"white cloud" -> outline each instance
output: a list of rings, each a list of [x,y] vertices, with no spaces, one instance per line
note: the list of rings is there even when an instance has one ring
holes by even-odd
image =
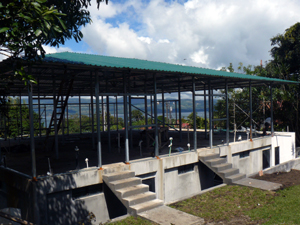
[[[135,0],[126,0],[121,3],[109,1],[108,5],[101,4],[100,10],[92,9],[91,12],[93,23],[83,28],[84,40],[93,52],[115,56],[130,57],[188,65],[214,68],[227,67],[231,61],[236,68],[239,63],[257,65],[261,59],[265,61],[270,59],[269,52],[271,48],[270,38],[280,33],[295,23],[299,21],[300,4],[294,0],[263,0],[242,1],[238,0],[189,0],[182,4],[177,1],[166,2],[162,0],[153,0],[146,2]]]
[[[65,51],[69,52],[72,52],[72,49],[68,47],[63,47],[57,48],[43,45],[43,47],[46,52],[46,54],[61,52],[67,52]]]

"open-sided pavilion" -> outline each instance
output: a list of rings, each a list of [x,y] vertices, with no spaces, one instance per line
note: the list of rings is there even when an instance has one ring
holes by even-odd
[[[1,152],[0,148],[0,208],[13,207],[21,209],[21,218],[40,224],[73,224],[85,221],[96,225],[127,213],[134,214],[198,194],[205,189],[218,185],[215,178],[221,183],[231,183],[249,175],[295,158],[295,134],[291,132],[274,132],[273,120],[272,87],[284,83],[295,83],[285,80],[179,65],[135,59],[65,52],[46,55],[41,61],[32,62],[25,66],[25,71],[36,79],[37,85],[30,82],[26,86],[23,81],[10,79],[14,76],[11,58],[0,62],[1,78],[1,95],[28,98],[30,129],[30,157],[32,174],[30,176],[2,165]],[[92,137],[92,145],[97,147],[92,157],[97,159],[97,166],[52,174],[50,170],[48,175],[38,176],[36,162],[36,142],[42,137],[46,146],[53,146],[46,140],[51,136],[54,140],[55,157],[59,158],[61,153],[58,147],[61,140],[60,136],[64,136],[65,120],[67,123],[69,102],[72,96],[77,96],[80,102],[82,97],[90,97],[89,112],[91,123],[91,133],[87,134]],[[204,134],[209,140],[207,146],[200,148],[197,143],[199,131],[192,129],[193,136],[191,146],[192,151],[188,151],[178,154],[160,155],[160,130],[166,126],[178,131],[178,138],[181,142],[183,134],[181,115],[182,100],[180,95],[184,92],[191,92],[194,127],[196,127],[196,97],[204,99],[204,116],[206,120]],[[229,129],[230,118],[229,113],[228,92],[229,88],[245,88],[249,88],[249,110],[250,138],[236,143],[230,142]],[[101,122],[101,113],[110,111],[112,96],[116,99],[115,105],[117,117],[120,99],[124,116],[124,138],[125,158],[117,163],[107,165],[103,163],[103,136],[107,137],[108,147],[117,140],[111,138],[110,121]],[[270,90],[271,114],[271,135],[257,138],[252,138],[252,87],[266,85]],[[131,132],[137,128],[145,128],[145,132],[154,134],[154,156],[139,160],[130,160]],[[176,124],[169,124],[165,119],[165,97],[166,93],[177,93],[176,108]],[[133,126],[131,114],[132,101],[137,98],[144,101],[144,109],[138,109],[145,115],[145,124]],[[34,128],[34,111],[41,118],[43,101],[50,101],[52,114],[45,129],[39,119],[39,128]],[[224,124],[225,137],[222,145],[215,146],[213,131],[214,124],[220,122]],[[214,113],[214,100],[217,96],[225,99],[225,118],[215,118]],[[158,102],[162,105],[162,121],[158,121]],[[101,129],[104,125],[108,128],[104,133]],[[33,137],[36,132],[39,137]]]
[[[29,83],[26,87],[23,81],[15,80],[11,81],[9,77],[13,77],[13,70],[9,68],[11,64],[10,59],[4,60],[0,65],[2,71],[2,95],[11,96],[28,96],[28,102],[30,109],[31,126],[30,135],[31,140],[32,176],[36,178],[35,157],[35,150],[33,118],[33,98],[38,104],[38,113],[41,114],[40,102],[45,99],[53,99],[53,111],[51,121],[46,129],[47,137],[53,130],[55,137],[55,147],[56,157],[59,158],[58,141],[58,131],[62,128],[69,97],[72,96],[91,97],[91,112],[96,109],[96,119],[92,113],[92,136],[97,135],[97,146],[98,168],[102,167],[100,119],[100,107],[99,98],[107,97],[107,107],[109,107],[109,96],[115,96],[123,98],[124,119],[125,129],[125,151],[126,155],[125,162],[129,164],[129,133],[132,128],[138,128],[131,125],[131,98],[137,97],[145,99],[145,124],[139,127],[151,127],[155,129],[155,157],[159,156],[158,126],[157,111],[158,94],[162,95],[162,105],[164,105],[164,93],[178,93],[178,120],[180,141],[182,137],[181,106],[181,92],[191,92],[193,102],[194,128],[196,122],[196,96],[202,96],[204,100],[205,121],[208,117],[209,127],[213,127],[214,122],[222,120],[226,121],[226,139],[225,143],[229,144],[229,126],[228,97],[227,93],[229,88],[238,88],[249,87],[249,105],[250,139],[252,139],[252,87],[265,85],[270,88],[272,97],[272,86],[284,83],[293,83],[289,81],[263,77],[201,68],[135,59],[64,52],[65,53],[48,54],[42,61],[32,62],[26,66],[26,72],[35,77],[37,84]],[[213,97],[226,96],[226,118],[214,118],[213,111]],[[209,132],[209,148],[213,147],[213,129],[209,129],[206,122],[205,135]],[[196,149],[197,143],[197,130],[194,129],[192,148]],[[151,99],[151,112],[148,112],[148,98]],[[273,133],[273,113],[271,113],[271,130]],[[148,124],[148,117],[153,118],[153,124]],[[216,91],[221,89],[225,90],[225,94]],[[208,115],[206,115],[207,109],[206,99],[208,99]],[[164,120],[165,116],[165,107],[162,107]],[[40,136],[43,129],[40,124],[39,129]],[[167,122],[162,120],[164,126],[169,126]],[[112,142],[109,133],[108,142]],[[108,124],[108,133],[110,132],[110,124]],[[95,96],[96,103],[92,104]],[[273,111],[271,100],[271,112]]]

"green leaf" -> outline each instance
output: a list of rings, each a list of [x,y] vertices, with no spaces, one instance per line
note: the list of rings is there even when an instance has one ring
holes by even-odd
[[[64,30],[66,30],[66,27],[63,21],[57,16],[56,18],[58,19],[60,23]]]
[[[5,32],[10,29],[8,28],[10,27],[3,27],[1,28],[0,29],[0,33]]]
[[[39,29],[38,28],[35,32],[35,35],[38,36],[43,32]]]

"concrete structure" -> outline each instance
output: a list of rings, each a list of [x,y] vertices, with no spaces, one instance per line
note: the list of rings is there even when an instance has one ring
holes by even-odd
[[[254,139],[252,142],[248,140],[229,144],[228,146],[218,146],[212,149],[203,148],[196,151],[174,154],[170,156],[164,155],[159,158],[151,158],[131,161],[129,166],[123,163],[118,163],[104,166],[103,170],[99,170],[96,167],[63,174],[56,174],[52,176],[41,177],[35,182],[29,177],[17,173],[6,168],[0,167],[0,171],[2,196],[1,207],[5,208],[12,205],[17,208],[21,209],[22,217],[32,221],[34,220],[39,224],[71,224],[90,221],[93,225],[108,221],[113,218],[127,214],[128,210],[105,183],[103,181],[104,174],[111,174],[122,171],[132,171],[150,190],[156,194],[156,198],[162,200],[164,204],[167,204],[188,198],[201,192],[206,189],[217,185],[214,172],[204,165],[198,158],[213,153],[218,153],[232,163],[233,167],[238,169],[248,175],[259,172],[264,166],[264,158],[269,164],[269,168],[275,167],[275,151],[279,146],[280,150],[279,158],[281,164],[295,158],[295,144],[294,133],[275,133],[274,136],[270,136]],[[266,158],[265,150],[270,152],[266,155],[270,157]]]
[[[29,84],[28,88],[24,88],[24,84],[18,81],[10,82],[9,78],[13,72],[8,65],[10,60],[4,60],[0,65],[7,80],[0,85],[6,85],[6,96],[27,96],[28,100],[30,123],[30,157],[26,151],[19,161],[25,161],[18,171],[8,167],[4,163],[0,167],[0,209],[11,207],[21,209],[21,218],[39,224],[98,224],[129,213],[134,215],[155,207],[188,198],[212,187],[235,180],[288,161],[294,159],[296,154],[294,133],[274,133],[273,121],[272,86],[283,82],[293,83],[289,81],[198,68],[139,60],[71,53],[59,53],[46,57],[42,64],[34,63],[25,68],[38,79],[38,85]],[[97,150],[91,152],[89,159],[90,167],[84,168],[76,163],[76,170],[72,170],[74,161],[67,160],[70,156],[63,158],[62,153],[70,154],[59,149],[59,144],[64,142],[69,133],[65,133],[64,118],[68,124],[68,102],[71,95],[79,96],[79,111],[81,115],[80,96],[91,97],[91,102],[89,106],[91,123],[91,148]],[[228,106],[228,88],[249,87],[249,139],[231,143],[236,138],[230,137],[230,118]],[[271,130],[270,135],[253,138],[252,133],[252,86],[261,86],[264,82],[271,90],[270,103]],[[188,141],[182,143],[181,92],[191,92],[195,128],[196,126],[196,96],[204,97],[205,121],[204,140],[200,140],[200,132],[195,129],[191,131],[191,139],[188,132]],[[146,135],[151,134],[154,145],[152,157],[141,157],[131,158],[135,150],[132,140],[134,129],[144,127]],[[110,112],[111,100],[109,96],[122,99],[122,108],[124,112],[124,130],[116,130],[118,139],[112,139],[112,125],[108,113],[105,117],[105,111]],[[33,104],[35,98],[37,102],[39,119],[41,116],[41,100],[52,100],[52,115],[48,128],[41,128],[41,122],[36,130],[33,125]],[[178,109],[178,129],[165,121],[165,93],[178,93],[178,98],[174,104]],[[171,127],[179,133],[173,143],[177,140],[184,149],[168,154],[161,141],[161,136],[166,127]],[[140,97],[144,102],[145,124],[138,126],[132,126],[131,111],[133,107],[131,100]],[[225,118],[214,118],[214,97],[223,97],[225,101]],[[213,125],[221,121],[224,125],[224,141],[219,141],[215,137]],[[52,174],[51,167],[48,171],[47,158],[55,159],[56,165],[64,168],[61,173]],[[158,94],[162,95],[163,114],[162,129],[158,119]],[[113,159],[107,163],[112,146],[118,142],[118,152],[112,152]],[[74,141],[77,158],[79,153],[77,146],[80,138]],[[38,141],[43,142],[46,148],[38,148]],[[81,152],[90,150],[85,143]],[[107,122],[100,116],[100,107]],[[42,136],[42,129],[46,129],[46,135]],[[0,165],[3,161],[1,152],[0,148]],[[34,137],[35,130],[39,133],[39,137]],[[224,90],[224,95],[215,90]],[[80,123],[80,132],[79,136],[83,136]],[[122,152],[120,145],[122,135]],[[103,97],[107,99],[104,105]]]

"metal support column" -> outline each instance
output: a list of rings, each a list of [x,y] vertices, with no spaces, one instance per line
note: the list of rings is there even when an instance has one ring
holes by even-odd
[[[32,91],[32,84],[29,80],[28,82],[28,94],[29,112],[30,132],[30,141],[31,155],[32,171],[32,175],[33,179],[36,179],[36,161],[35,150],[34,133],[34,125],[33,108]]]
[[[39,122],[38,120],[39,124],[39,138],[41,141],[42,136],[41,138],[41,127],[42,129],[41,124],[41,116],[40,101],[40,86],[39,77],[38,79],[38,114]],[[20,100],[20,105],[21,103],[21,98]]]
[[[94,132],[95,128],[94,130],[94,110],[93,97],[93,93],[92,89],[93,90],[92,86],[93,82],[92,83],[93,79],[92,71],[90,72],[91,84],[91,121],[92,119],[91,123],[92,139],[92,149],[95,149],[95,145]]]
[[[180,78],[178,78],[178,100],[179,108],[178,106],[179,110],[179,130],[180,138],[180,142],[182,142],[182,126],[181,111],[181,93],[180,82]]]
[[[250,141],[252,141],[252,113],[253,115],[252,108],[252,85],[250,80],[249,82],[249,101],[250,117]]]
[[[53,106],[54,114],[54,124],[55,140],[55,147],[56,159],[60,158],[59,157],[58,142],[58,138],[57,121],[57,111],[58,99],[59,99],[58,97],[56,101],[56,93],[55,89],[56,90],[55,84],[54,73],[52,69],[53,85],[53,100],[54,108]]]
[[[206,85],[204,85],[204,112],[205,126],[205,139],[207,139],[207,103],[206,99],[207,101],[206,90]]]
[[[156,79],[156,75],[155,73],[153,77],[154,79],[154,118],[155,122],[154,120],[155,126],[155,156],[158,157],[159,155],[158,137],[158,128],[157,111],[157,86]]]
[[[102,160],[101,143],[101,137],[100,122],[100,118],[99,101],[99,80],[98,73],[97,70],[95,74],[96,78],[95,90],[96,104],[96,108],[97,126],[97,150],[98,164],[98,168],[102,168]]]
[[[108,139],[108,149],[110,153],[111,150],[111,139],[110,124],[110,111],[109,100],[109,96],[106,96],[107,100],[106,98],[107,106],[107,123]]]
[[[165,108],[164,93],[164,85],[162,85],[162,108],[163,122],[163,126],[165,126]]]
[[[271,114],[271,134],[273,137],[274,131],[274,127],[273,112],[273,98],[272,83],[270,86],[270,96],[271,110],[270,108]]]
[[[229,104],[228,91],[228,81],[226,78],[225,85],[226,105],[226,144],[229,145],[229,119],[230,121],[229,112],[229,106],[228,102]]]
[[[130,135],[130,142],[129,140],[130,149],[133,149],[133,139],[132,124],[132,103],[131,94],[129,97],[129,121],[130,131],[129,129]],[[129,91],[130,93],[130,90]]]
[[[81,96],[79,92],[79,123],[80,135],[82,133],[81,118]]]
[[[209,128],[210,126],[209,135],[209,147],[212,148],[213,146],[213,90],[211,88],[211,83],[209,80]]]
[[[124,73],[123,77],[124,93],[124,116],[125,132],[125,163],[129,163],[129,151],[128,134],[128,120],[127,97],[127,87],[126,83],[127,79],[126,80],[126,76]]]
[[[194,122],[193,120],[194,133],[193,131],[194,137],[194,150],[197,151],[197,131],[196,114],[196,98],[195,93],[196,95],[195,91],[196,93],[195,84],[195,78],[193,75],[192,80],[192,93],[193,109],[193,118]]]

